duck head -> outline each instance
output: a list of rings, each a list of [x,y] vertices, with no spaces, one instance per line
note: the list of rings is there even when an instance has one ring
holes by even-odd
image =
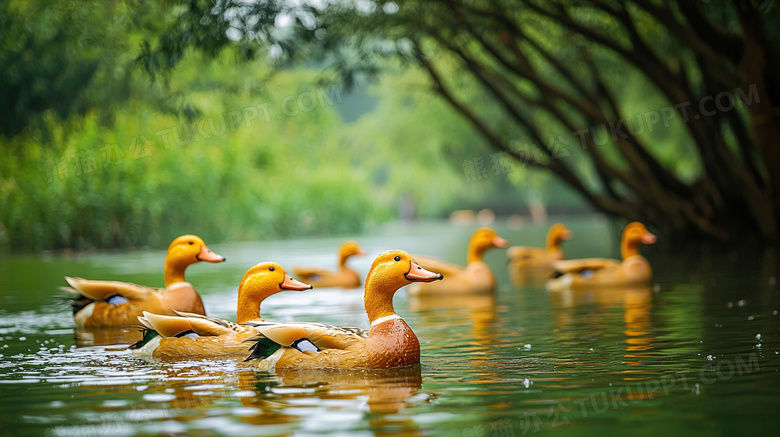
[[[547,237],[546,246],[548,251],[556,251],[560,250],[560,246],[563,241],[571,240],[572,234],[570,230],[564,225],[559,223],[556,223],[550,227]]]
[[[502,238],[492,229],[487,227],[483,227],[475,231],[471,238],[468,251],[467,258],[467,263],[482,261],[484,252],[494,247],[503,248],[507,247],[508,241]]]
[[[654,244],[657,240],[656,236],[650,233],[642,223],[638,222],[632,222],[625,227],[623,232],[621,244],[621,254],[623,259],[639,254],[638,248],[640,243],[645,244]]]
[[[184,270],[190,265],[202,261],[214,263],[223,262],[226,258],[210,250],[201,238],[194,235],[184,235],[175,239],[169,246],[165,262],[165,281],[166,287],[177,282],[185,282],[184,277]]]
[[[392,250],[380,254],[374,261],[366,279],[365,299],[365,306],[370,322],[382,317],[395,313],[392,304],[392,297],[398,289],[413,282],[430,282],[443,279],[443,275],[429,271],[423,268],[407,253],[401,250]]]
[[[348,258],[355,255],[359,255],[363,256],[367,253],[360,247],[356,241],[352,240],[348,240],[340,246],[339,255],[339,265],[344,266]]]
[[[271,262],[263,262],[254,266],[247,271],[241,281],[238,292],[237,322],[241,323],[258,319],[259,315],[260,305],[267,297],[283,291],[301,291],[311,289],[311,285],[296,280],[290,277],[279,264]]]
[[[429,271],[419,266],[415,260],[407,252],[400,250],[393,250],[382,253],[378,256],[373,263],[366,280],[368,289],[369,285],[376,287],[380,284],[382,289],[394,292],[398,289],[413,282],[430,282],[443,279],[443,275]]]

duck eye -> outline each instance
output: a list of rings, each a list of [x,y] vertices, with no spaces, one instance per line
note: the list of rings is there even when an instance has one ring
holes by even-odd
[[[401,259],[401,257],[399,256],[395,256],[394,259],[396,261],[400,261]]]
[[[195,243],[193,241],[189,241],[188,243],[189,245],[193,245]]]
[[[275,271],[275,269],[272,265],[272,267],[269,267],[269,271]]]

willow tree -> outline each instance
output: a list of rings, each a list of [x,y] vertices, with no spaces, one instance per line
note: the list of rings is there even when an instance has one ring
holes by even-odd
[[[428,0],[388,2],[363,0],[352,2],[314,2],[297,6],[290,2],[256,1],[182,2],[178,21],[163,38],[147,45],[138,60],[153,74],[166,72],[190,46],[212,53],[236,45],[247,59],[260,56],[282,65],[302,59],[316,59],[347,86],[358,77],[376,74],[392,58],[426,72],[433,90],[478,131],[493,148],[558,177],[600,211],[631,220],[643,220],[670,234],[682,233],[723,242],[743,238],[777,244],[780,204],[780,57],[778,50],[779,11],[772,0],[715,0],[708,2],[681,0],[498,0],[490,1]],[[695,152],[697,174],[684,176],[675,167],[675,154],[660,155],[649,136],[637,135],[627,122],[637,114],[627,113],[621,75],[636,74],[666,102],[657,109],[645,108],[642,121],[650,129],[673,118],[684,127],[685,145]],[[575,138],[575,148],[551,147],[550,132],[540,120],[551,120]],[[464,85],[477,88],[504,115],[498,119],[484,111],[484,104],[474,104],[462,89]],[[529,138],[534,146],[533,154],[516,147],[519,138]],[[593,127],[604,127],[608,135],[596,136]]]

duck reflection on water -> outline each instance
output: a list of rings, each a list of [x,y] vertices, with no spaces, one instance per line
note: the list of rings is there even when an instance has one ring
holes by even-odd
[[[621,328],[625,338],[625,347],[624,356],[626,365],[635,366],[643,365],[640,359],[648,356],[654,339],[651,327],[651,313],[653,306],[653,289],[649,286],[638,286],[634,287],[611,287],[582,290],[573,290],[569,289],[549,292],[554,314],[556,329],[560,337],[571,337],[576,329],[584,329],[591,332],[602,332],[612,327],[606,325],[608,320],[607,313],[614,309],[623,307],[623,317]],[[593,309],[586,316],[581,310],[585,307]]]
[[[115,345],[119,348],[124,348],[141,340],[142,336],[140,329],[136,328],[92,328],[76,327],[74,331],[74,339],[76,347],[106,346]]]

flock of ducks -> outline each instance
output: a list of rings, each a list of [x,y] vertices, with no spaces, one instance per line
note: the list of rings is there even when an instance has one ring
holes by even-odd
[[[158,289],[117,281],[96,281],[70,277],[65,278],[70,287],[62,288],[75,294],[72,315],[77,326],[127,328],[142,324],[143,339],[132,346],[135,354],[146,357],[171,359],[213,357],[235,357],[261,369],[377,369],[401,367],[420,363],[420,344],[414,332],[394,310],[393,298],[397,290],[410,284],[409,294],[417,296],[437,296],[493,293],[497,284],[493,273],[483,259],[484,253],[493,248],[507,248],[508,242],[490,228],[479,228],[471,237],[465,267],[424,256],[413,257],[401,250],[385,251],[375,259],[365,280],[364,303],[370,326],[368,330],[302,322],[287,323],[266,321],[262,317],[261,303],[267,298],[282,291],[302,291],[317,287],[357,288],[361,286],[360,276],[347,266],[350,256],[367,254],[355,241],[347,241],[340,247],[338,271],[309,267],[296,267],[293,272],[304,281],[295,280],[278,264],[271,262],[257,264],[248,270],[239,284],[235,322],[207,316],[199,294],[185,279],[184,272],[189,265],[202,261],[214,263],[225,261],[224,257],[211,251],[201,239],[193,235],[178,236],[169,246],[164,269],[165,288]],[[653,244],[656,239],[639,221],[625,226],[621,241],[622,260],[598,258],[566,260],[561,245],[573,235],[564,225],[556,224],[549,229],[545,248],[508,247],[509,271],[545,277],[548,290],[628,286],[650,284],[653,269],[639,251],[639,244]]]

